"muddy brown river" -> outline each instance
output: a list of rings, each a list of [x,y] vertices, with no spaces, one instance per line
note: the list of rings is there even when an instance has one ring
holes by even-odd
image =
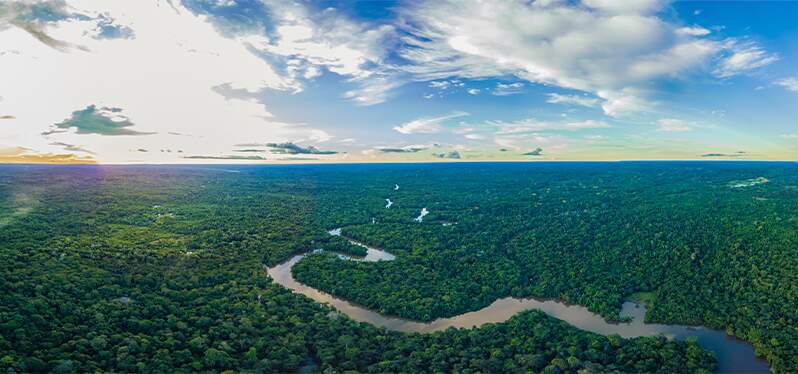
[[[570,305],[552,300],[539,300],[530,298],[520,299],[510,297],[499,299],[482,309],[447,318],[442,318],[429,322],[423,322],[382,315],[303,284],[295,280],[290,269],[305,256],[302,254],[294,256],[282,263],[267,269],[269,275],[277,283],[295,292],[306,296],[318,302],[329,304],[355,321],[365,322],[394,331],[427,333],[444,330],[450,327],[461,328],[477,327],[487,323],[503,322],[520,312],[527,310],[539,310],[551,316],[564,321],[580,329],[604,335],[617,334],[625,338],[661,335],[676,339],[695,337],[700,345],[714,352],[718,360],[718,373],[770,373],[766,361],[755,356],[753,347],[748,343],[727,335],[724,331],[681,325],[647,324],[642,322],[646,310],[644,306],[629,302],[623,303],[621,315],[633,317],[630,323],[609,323],[600,316],[589,311],[584,306]],[[339,257],[359,261],[392,261],[395,255],[350,239],[353,243],[367,248],[367,257],[356,259],[345,256]],[[330,231],[330,235],[341,235],[340,229]]]

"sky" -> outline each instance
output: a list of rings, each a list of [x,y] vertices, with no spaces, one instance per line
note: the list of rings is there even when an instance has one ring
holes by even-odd
[[[798,160],[798,1],[725,1],[597,0],[453,1],[127,0],[4,0],[0,2],[0,162],[40,163],[244,163],[595,160]]]

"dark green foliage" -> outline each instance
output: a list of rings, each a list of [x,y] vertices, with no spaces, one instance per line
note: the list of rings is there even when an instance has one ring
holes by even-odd
[[[300,280],[389,313],[428,320],[478,309],[506,295],[555,297],[582,304],[610,318],[616,317],[622,299],[639,290],[658,294],[649,317],[659,321],[698,323],[725,329],[753,342],[778,372],[797,371],[795,330],[798,175],[794,166],[774,165],[646,164],[600,165],[442,165],[246,167],[0,167],[0,369],[16,372],[57,371],[182,372],[237,370],[292,373],[312,357],[322,370],[373,372],[480,371],[484,372],[639,371],[684,372],[714,369],[714,359],[693,342],[671,342],[661,338],[620,339],[583,332],[535,311],[521,314],[506,322],[471,330],[450,330],[429,335],[393,333],[355,322],[272,283],[263,269],[297,253],[319,248],[356,254],[350,243],[329,236],[325,231],[342,226],[346,235],[395,253],[396,261],[373,263],[345,261],[332,256],[309,256],[294,267]],[[767,176],[770,183],[732,190],[727,182]],[[424,206],[431,211],[421,224],[412,220]],[[387,196],[395,203],[389,210],[383,207]]]
[[[395,166],[378,186],[371,186],[379,178],[341,172],[336,176],[362,187],[348,195],[343,188],[335,190],[335,200],[350,216],[339,217],[324,211],[344,226],[344,234],[399,255],[395,261],[384,263],[352,263],[330,257],[311,256],[294,267],[295,276],[303,282],[388,314],[427,321],[483,308],[503,296],[553,298],[585,306],[611,320],[617,319],[622,302],[635,292],[646,291],[658,295],[646,318],[651,322],[703,325],[729,332],[752,343],[778,373],[798,371],[798,168],[794,163],[646,163],[498,165],[494,164],[430,166],[423,167]],[[421,224],[411,221],[423,206],[431,211]],[[379,200],[388,196],[396,204],[390,209],[383,209]],[[402,185],[399,191],[390,190],[393,182]],[[324,188],[337,189],[338,184],[331,181]],[[739,182],[768,180],[758,184]]]
[[[352,243],[348,240],[339,236],[330,236],[322,246],[324,250],[356,256],[362,257],[366,256],[367,252],[367,248]]]

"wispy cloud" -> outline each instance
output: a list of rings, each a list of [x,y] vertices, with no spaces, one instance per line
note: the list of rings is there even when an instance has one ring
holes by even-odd
[[[202,155],[193,155],[189,156],[184,156],[183,159],[193,159],[216,160],[238,160],[251,161],[266,160],[268,159],[261,156],[254,155],[250,156],[236,155],[222,155],[218,156]]]
[[[797,92],[798,92],[798,77],[788,77],[776,81],[775,83],[780,86],[781,86],[790,91]]]
[[[70,151],[81,152],[93,155],[95,155],[95,153],[80,146],[61,142],[53,142],[49,144],[51,145],[63,147],[64,150]]]
[[[385,102],[389,98],[391,90],[395,89],[403,84],[403,82],[386,77],[374,78],[366,80],[360,80],[356,82],[360,87],[345,92],[342,96],[355,102],[356,104],[366,106],[378,104]]]
[[[589,120],[574,122],[553,122],[539,121],[533,118],[514,122],[492,121],[487,123],[496,129],[495,133],[500,135],[559,130],[573,131],[587,129],[596,129],[609,128],[612,126],[605,122],[594,120]]]
[[[658,131],[669,132],[683,132],[692,131],[693,127],[687,122],[679,119],[660,119],[658,122],[659,126]]]
[[[592,98],[580,95],[565,95],[554,93],[549,93],[547,101],[548,103],[557,104],[569,104],[582,106],[587,107],[593,107],[599,105],[599,100],[595,98]]]
[[[523,93],[524,83],[520,82],[516,82],[507,84],[501,83],[497,83],[492,93],[493,95],[498,96],[505,96]]]
[[[740,41],[733,39],[725,41],[725,55],[721,60],[720,64],[714,71],[715,75],[722,78],[726,78],[763,67],[777,61],[780,58],[776,55],[767,51],[757,43],[750,41]]]
[[[410,146],[398,147],[385,147],[375,148],[379,151],[383,153],[416,153],[425,150],[429,148],[428,146],[418,145],[408,145]]]
[[[403,134],[431,134],[440,132],[442,129],[441,125],[445,122],[449,120],[461,117],[468,116],[467,112],[457,111],[443,116],[421,118],[393,127],[394,130]]]
[[[702,154],[701,157],[704,158],[738,158],[747,156],[747,152],[743,151],[736,151],[738,152],[730,153],[710,153]]]

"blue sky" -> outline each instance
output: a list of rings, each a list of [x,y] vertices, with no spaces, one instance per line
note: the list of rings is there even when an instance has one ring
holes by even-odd
[[[368,162],[391,161],[696,159],[798,159],[798,6],[797,2],[554,0],[520,1],[286,1],[237,0],[131,1],[4,1],[0,10],[0,162],[192,163],[229,162]]]

